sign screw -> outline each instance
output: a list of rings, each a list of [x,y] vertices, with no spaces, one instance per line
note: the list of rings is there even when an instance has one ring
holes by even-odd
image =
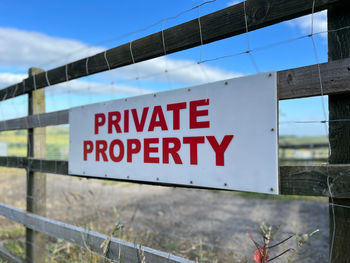
[[[225,81],[225,85],[228,85],[228,83],[229,82]]]
[[[159,181],[159,178],[157,176],[156,180]]]
[[[129,177],[131,176],[127,176],[127,179],[131,178]]]
[[[272,133],[275,129],[273,128],[271,128]]]
[[[224,183],[225,188],[227,185],[227,183]]]
[[[190,181],[190,184],[193,184],[193,181]]]
[[[156,97],[156,94],[154,94],[154,97]]]
[[[270,73],[269,72],[268,77],[272,77],[272,74]]]
[[[192,91],[190,90],[192,89],[188,88],[188,92]]]
[[[270,191],[273,192],[274,190],[273,186],[272,188],[271,186]]]

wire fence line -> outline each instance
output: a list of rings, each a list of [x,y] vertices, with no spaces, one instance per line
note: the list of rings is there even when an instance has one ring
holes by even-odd
[[[272,44],[268,46],[258,48],[251,50],[250,46],[249,35],[246,10],[245,9],[246,1],[244,1],[244,12],[246,31],[248,43],[248,48],[246,51],[234,54],[229,55],[206,60],[202,60],[202,52],[203,40],[201,31],[200,18],[198,18],[200,34],[201,52],[199,61],[196,62],[190,65],[193,66],[197,66],[206,62],[220,60],[225,58],[237,56],[245,54],[249,54],[253,64],[255,65],[258,72],[258,66],[254,60],[252,52],[265,49],[263,48],[272,48],[278,45],[282,45],[289,42],[284,41],[279,43]],[[311,37],[315,53],[318,70],[318,74],[320,81],[320,91],[323,97],[322,77],[320,67],[317,50],[313,37],[317,33],[313,33],[313,28],[312,33],[304,36],[289,40],[291,42],[308,37]],[[17,94],[18,90],[18,85],[17,85],[12,94],[6,93],[3,97],[3,101],[9,97],[13,97]],[[338,120],[327,120],[325,115],[325,120],[320,122],[326,125],[329,122],[337,121],[340,122],[345,121],[349,121],[344,119]],[[104,51],[104,57],[108,68],[110,71],[110,64],[107,57],[107,53]],[[65,69],[66,81],[69,81],[68,67],[66,64]],[[38,90],[37,89],[36,78],[34,74],[33,81],[34,91]],[[46,81],[48,86],[52,85],[51,84],[47,72],[45,74]],[[164,36],[164,32],[162,30],[163,42],[163,48],[166,54],[165,40]],[[132,57],[133,62],[135,65],[135,59],[132,53],[132,46],[130,41],[130,53]],[[145,79],[153,76],[138,76],[136,80]],[[312,14],[312,24],[315,7],[315,1],[313,1]],[[331,184],[332,183],[328,183],[329,193],[332,199]],[[86,60],[86,72],[89,73],[88,62],[89,57]],[[44,169],[43,168],[43,162],[40,158],[40,170]],[[343,28],[339,28],[338,31],[348,29],[350,26]],[[40,127],[40,115],[37,115],[38,121]],[[331,202],[330,206],[340,206]],[[328,166],[327,167],[327,179],[329,179]],[[23,90],[26,90],[25,82],[24,80]],[[27,198],[35,198],[29,195],[28,194]],[[183,68],[173,69],[177,70],[184,69]],[[168,69],[165,73],[169,73]],[[124,81],[132,81],[131,79]],[[335,228],[335,222],[334,220],[334,230]],[[200,6],[197,7],[199,11]],[[9,158],[7,161],[7,166],[8,164]],[[30,168],[28,164],[28,171]],[[347,209],[349,207],[343,206]],[[336,30],[332,31],[336,33]],[[158,73],[163,74],[164,72]],[[335,220],[335,216],[333,219]],[[333,247],[333,241],[332,244]]]
[[[46,86],[48,84],[44,75],[40,74],[42,75],[38,76],[40,79],[40,88]],[[233,9],[232,13],[233,12],[240,12],[243,10],[237,10],[242,7],[242,4],[238,4],[232,7],[229,7]],[[72,79],[77,77],[79,76],[73,76],[72,74],[68,74],[70,75],[69,78],[63,78],[60,82]],[[64,66],[60,68],[59,67],[59,71],[57,68],[57,72],[60,71],[67,71],[68,67],[69,66]],[[95,73],[93,69],[92,72],[89,68],[89,65],[88,66],[88,70],[86,71],[86,68],[84,69],[85,74],[81,75],[82,76],[86,75],[86,73],[87,72],[88,72],[92,74]],[[102,55],[102,59],[101,63],[103,63],[103,61],[105,61],[104,56],[105,52],[102,52],[101,55]],[[111,58],[108,58],[109,62],[113,68],[116,66],[111,64],[113,64],[113,62],[111,60]],[[82,60],[85,68],[87,64],[87,63],[86,62],[88,58]],[[57,84],[57,80],[56,80],[53,82],[51,79],[50,82],[52,84]],[[102,66],[106,68],[104,69],[108,69],[108,64],[107,66],[105,62],[104,65]],[[29,81],[29,84],[32,88],[32,81]],[[244,22],[242,26],[246,29],[245,23]],[[205,39],[203,42],[204,43],[210,41]],[[171,53],[172,51],[173,50],[168,50],[167,53]],[[93,57],[89,57],[89,63],[90,65],[91,58]],[[206,16],[205,16],[200,20],[206,19]],[[319,9],[323,7],[317,6],[318,10]],[[132,60],[127,63],[132,64]],[[164,51],[160,52],[163,53],[160,55],[164,55]],[[162,35],[161,32],[159,33],[156,34]],[[165,48],[168,49],[168,44]],[[141,58],[137,60],[139,61],[142,60]],[[163,50],[165,49],[162,47],[160,48]],[[51,76],[48,76],[48,80],[50,77]],[[128,53],[134,53],[132,52],[128,51],[130,52]],[[96,56],[92,58],[97,58]],[[100,69],[96,69],[99,71],[100,71]],[[170,40],[171,39],[167,40],[169,42]],[[18,84],[21,85],[22,85],[22,83]],[[165,35],[166,38],[166,34],[162,34]],[[200,40],[199,38],[199,42],[201,42]],[[209,36],[208,34],[207,39]],[[25,83],[27,82],[26,80]],[[43,78],[44,76],[44,80]]]

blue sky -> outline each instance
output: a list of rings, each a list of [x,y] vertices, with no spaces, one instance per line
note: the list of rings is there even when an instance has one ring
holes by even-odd
[[[167,19],[204,2],[199,0],[157,1],[153,0],[145,1],[64,1],[25,1],[19,2],[4,0],[0,12],[0,88],[19,82],[26,74],[28,67],[33,66],[49,69],[127,42],[138,38],[187,21],[209,13],[226,7],[239,1],[218,0],[186,13],[173,20]],[[47,110],[52,111],[94,102],[189,86],[244,75],[255,74],[257,71],[249,55],[245,54],[205,63],[200,66],[195,64],[200,60],[213,59],[222,56],[233,55],[248,49],[247,35],[238,36],[157,59],[62,84],[47,89]],[[294,39],[311,33],[311,17],[307,16],[249,33],[250,44],[253,50],[263,47],[270,47],[252,52],[254,60],[260,72],[298,67],[316,63],[314,51],[311,38]],[[309,135],[325,135],[324,124],[296,124],[292,121],[324,120],[321,97],[307,99],[284,101],[280,102],[280,134]],[[25,115],[27,98],[23,97],[0,103],[0,118],[7,119]],[[314,36],[316,43],[320,62],[327,62],[327,39],[325,33]],[[326,13],[319,13],[314,16],[314,32],[326,31]],[[142,31],[139,30],[162,20],[159,24]],[[288,43],[270,46],[288,40],[294,40]],[[156,73],[157,77],[148,77]],[[326,97],[323,103],[327,103]]]

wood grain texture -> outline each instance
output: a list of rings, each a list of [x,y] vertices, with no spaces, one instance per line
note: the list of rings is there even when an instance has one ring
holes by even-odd
[[[328,167],[325,165],[318,165],[316,166],[280,166],[280,185],[281,189],[280,193],[286,195],[324,196],[329,197],[327,182],[327,176],[329,176],[333,196],[340,198],[350,198],[350,165],[329,165]],[[95,178],[81,175],[70,175],[68,172],[68,161],[63,161],[30,159],[23,157],[0,157],[0,166],[18,168],[26,168],[35,171],[39,171],[48,173],[89,178]],[[187,186],[150,182],[126,180],[111,179],[117,181],[131,182],[144,184],[182,187],[191,188],[197,188],[193,186]],[[97,179],[105,180],[105,178],[96,178]],[[200,188],[204,190],[209,188]]]
[[[329,165],[328,167],[325,165],[321,165],[317,166],[280,166],[280,180],[281,194],[290,195],[320,196],[329,197],[329,194],[327,182],[327,178],[329,175],[329,181],[333,195],[339,198],[348,198],[350,195],[350,165]]]
[[[0,259],[2,259],[6,262],[11,263],[24,263],[24,260],[21,259],[7,250],[7,249],[1,246],[0,247]]]
[[[61,111],[53,112],[40,114],[36,115],[28,115],[30,116],[20,118],[3,121],[0,122],[0,131],[16,130],[21,129],[26,129],[40,127],[44,127],[51,126],[55,125],[68,124],[69,120],[69,111],[67,110],[63,110]]]
[[[146,262],[159,263],[176,263],[190,263],[192,261],[146,247],[114,238],[111,238],[109,249],[105,255],[103,252],[103,246],[100,245],[108,238],[108,236],[94,232],[62,222],[50,219],[34,214],[0,203],[0,215],[4,216],[12,220],[36,231],[44,233],[49,236],[57,238],[73,244],[82,248],[92,251],[109,259],[117,260],[121,260],[117,262],[142,262],[137,258],[142,249]]]
[[[287,20],[310,14],[312,10],[313,0],[250,0],[246,2],[246,12],[249,31],[255,30]],[[238,35],[246,32],[245,17],[243,3],[237,4],[204,16],[200,17],[203,42],[205,44],[226,38]],[[169,54],[201,45],[198,18],[165,30],[164,31],[164,39],[166,54]],[[162,56],[164,55],[164,50],[162,33],[161,31],[134,41],[131,44],[135,62],[139,62]],[[68,79],[70,80],[108,70],[108,66],[104,56],[104,52],[67,64]],[[111,69],[122,67],[133,63],[130,51],[130,42],[108,50],[106,54]],[[0,100],[8,99],[34,90],[34,81],[33,77],[29,77],[22,82],[0,90]],[[51,85],[61,83],[66,81],[66,65],[47,71],[49,81]],[[315,0],[315,11],[327,10],[328,6],[347,1],[345,0]],[[35,76],[36,89],[47,87],[48,83],[44,72]],[[88,64],[88,73],[87,75],[86,64]]]
[[[46,215],[46,174],[39,172],[35,172],[31,170],[27,170],[27,191],[26,196],[27,198],[26,203],[27,211],[35,213],[44,216]],[[45,249],[46,243],[46,237],[42,233],[36,232],[31,229],[26,228],[26,261],[29,262],[44,263],[46,255],[42,253],[42,249]],[[41,159],[46,158],[46,127],[39,127],[37,128],[32,128],[28,129],[28,151],[27,153],[28,157],[41,158]],[[41,89],[42,90],[34,90],[28,94],[28,112],[29,116],[36,114],[41,114],[45,112],[45,90]],[[29,76],[34,76],[45,71],[38,68],[29,68]]]
[[[280,100],[316,96],[322,95],[319,78],[318,65],[310,65],[312,66],[307,66],[278,72],[278,92]],[[344,93],[350,93],[350,58],[320,64],[320,68],[322,79],[323,95],[328,95]]]
[[[345,59],[350,57],[350,28],[343,30],[331,32],[338,28],[345,27],[350,25],[350,7],[349,2],[343,5],[330,7],[328,10],[328,40],[328,56],[330,61]],[[329,216],[330,214],[330,244],[331,262],[345,262],[349,261],[350,255],[350,209],[338,206],[334,206],[334,218],[332,207],[330,207]],[[330,122],[329,129],[329,134],[331,153],[328,163],[335,164],[350,164],[350,122]],[[344,119],[350,119],[350,94],[341,94],[329,96],[329,120]],[[329,202],[340,205],[350,206],[350,196],[345,199],[331,198]],[[335,229],[334,244],[332,248],[333,233]]]

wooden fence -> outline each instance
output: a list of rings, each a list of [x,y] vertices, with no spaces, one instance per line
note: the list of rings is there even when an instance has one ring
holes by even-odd
[[[183,50],[222,39],[246,33],[246,16],[249,32],[284,21],[312,13],[314,5],[314,11],[328,10],[328,22],[329,62],[318,65],[307,66],[278,72],[278,95],[280,100],[308,97],[312,96],[329,95],[329,135],[332,154],[329,159],[329,165],[303,166],[280,166],[280,184],[281,194],[323,196],[331,197],[330,216],[330,244],[333,244],[333,208],[335,216],[336,228],[332,250],[332,262],[346,262],[343,260],[350,257],[350,235],[350,212],[344,206],[350,205],[350,122],[342,122],[337,120],[350,119],[350,111],[348,107],[350,103],[350,29],[337,30],[350,25],[350,9],[345,0],[249,0],[245,3],[240,3],[202,17],[190,21],[100,53],[45,72],[31,72],[30,76],[19,83],[0,90],[0,99],[5,100],[24,94],[28,94],[30,104],[29,116],[0,122],[0,131],[23,129],[28,129],[29,142],[34,146],[40,138],[34,134],[38,128],[54,125],[68,124],[68,111],[42,113],[43,109],[34,104],[40,89],[56,84],[104,71],[121,67]],[[0,203],[0,214],[27,227],[27,239],[32,238],[33,242],[40,242],[39,232],[62,239],[98,253],[102,253],[99,246],[106,236],[46,218],[41,213],[40,204],[27,202],[27,212]],[[58,174],[70,176],[67,161],[47,160],[36,153],[35,147],[28,150],[28,157],[0,157],[1,166],[27,169],[31,179],[28,183],[28,193],[38,188],[42,182],[34,179],[42,176],[37,172]],[[112,244],[116,250],[120,249],[125,256],[125,262],[138,262],[137,255],[140,247],[114,238]],[[147,248],[143,248],[147,262],[188,262],[183,259]],[[30,246],[27,251],[27,262],[43,262]],[[0,255],[10,261],[17,262],[8,252],[0,247]],[[322,78],[322,90],[320,86],[320,74]],[[39,211],[38,215],[33,214]]]

